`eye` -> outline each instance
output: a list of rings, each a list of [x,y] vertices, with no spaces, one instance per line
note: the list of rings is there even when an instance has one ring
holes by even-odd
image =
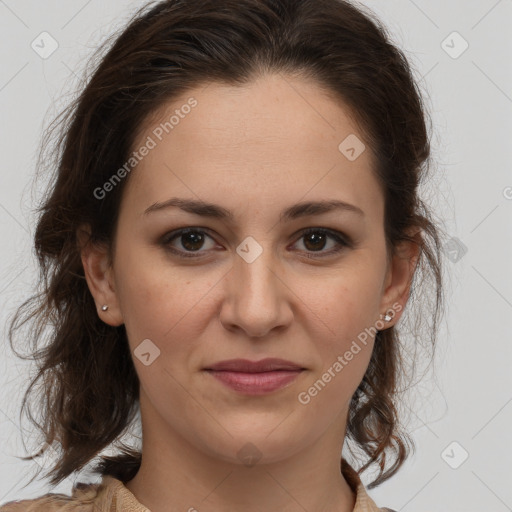
[[[320,253],[319,256],[307,254],[305,255],[309,258],[313,258],[329,256],[338,253],[347,247],[351,247],[352,244],[349,238],[338,232],[322,228],[309,228],[302,232],[299,240],[304,240],[303,244],[306,248],[306,252]],[[329,238],[334,242],[334,248],[328,251],[322,251],[325,247]]]
[[[307,258],[313,258],[329,256],[337,253],[348,247],[352,247],[352,242],[348,237],[339,232],[323,228],[309,228],[302,232],[299,240],[304,240],[305,253],[319,253],[319,256],[307,254]],[[183,228],[169,233],[162,238],[161,244],[167,249],[179,257],[188,258],[194,258],[201,257],[202,253],[201,249],[209,249],[204,247],[206,239],[210,239],[213,243],[213,239],[205,230],[198,228]],[[334,248],[328,251],[323,251],[329,238],[333,243]],[[215,244],[209,246],[211,250]]]
[[[187,228],[176,231],[174,231],[164,236],[162,244],[172,252],[181,257],[196,257],[201,256],[192,253],[197,253],[204,245],[206,238],[213,240],[203,229]],[[173,243],[175,241],[179,242],[175,245],[181,246],[181,248],[177,248]]]

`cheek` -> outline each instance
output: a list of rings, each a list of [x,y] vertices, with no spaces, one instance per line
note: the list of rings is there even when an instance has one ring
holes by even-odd
[[[365,374],[373,351],[375,335],[380,326],[375,324],[379,317],[380,291],[381,276],[377,265],[363,264],[363,259],[359,258],[360,268],[355,265],[345,272],[341,271],[323,283],[322,292],[317,288],[308,287],[303,290],[309,289],[308,300],[313,311],[318,311],[318,317],[312,321],[320,328],[311,330],[320,363],[308,381],[307,387],[301,390],[305,393],[299,399],[300,404],[311,404],[311,411],[317,410],[318,415],[330,403],[344,410]]]
[[[209,320],[205,310],[209,302],[208,294],[216,280],[206,273],[202,278],[191,267],[185,270],[172,265],[165,261],[165,256],[149,257],[148,252],[129,250],[125,258],[118,262],[116,269],[117,292],[128,338],[132,351],[145,339],[150,339],[159,349],[164,356],[167,350],[171,350],[176,361],[180,353],[191,350],[204,325],[200,322]]]
[[[336,275],[332,275],[314,286],[305,286],[303,290],[306,300],[313,311],[318,311],[318,322],[328,328],[327,332],[331,334],[331,346],[333,338],[338,349],[342,349],[349,339],[355,338],[366,329],[374,326],[379,317],[379,310],[381,289],[380,285],[382,277],[375,267],[361,265],[359,269],[355,266],[339,271]]]
[[[140,339],[158,339],[167,325],[167,330],[171,328],[175,319],[180,313],[184,302],[175,298],[180,295],[179,290],[183,287],[178,273],[173,273],[160,265],[156,265],[143,251],[139,251],[129,248],[116,263],[116,291],[130,343],[135,343]]]
[[[321,317],[312,321],[319,327],[311,329],[311,335],[318,357],[318,363],[304,387],[299,390],[298,400],[313,417],[324,417],[327,409],[345,414],[351,398],[364,376],[370,360],[374,344],[375,328],[375,311],[378,305],[376,298],[377,291],[370,286],[361,286],[365,280],[348,278],[344,280],[340,278],[338,282],[331,282],[332,286],[325,287],[323,293],[308,297],[312,303],[323,304],[315,309],[321,313]]]

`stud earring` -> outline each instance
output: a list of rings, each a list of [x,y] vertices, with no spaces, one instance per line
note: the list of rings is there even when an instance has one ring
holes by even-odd
[[[101,307],[102,311],[107,311],[109,306],[105,304],[106,305],[104,305]]]
[[[385,317],[384,315],[384,321],[389,322],[392,318],[389,314],[386,313]]]

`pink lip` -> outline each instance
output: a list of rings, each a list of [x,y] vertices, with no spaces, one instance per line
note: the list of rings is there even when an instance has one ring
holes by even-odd
[[[242,359],[234,359],[214,364],[205,369],[206,371],[226,385],[236,391],[252,395],[260,395],[274,391],[282,388],[295,379],[304,369],[300,365],[282,359],[268,358],[255,362]]]

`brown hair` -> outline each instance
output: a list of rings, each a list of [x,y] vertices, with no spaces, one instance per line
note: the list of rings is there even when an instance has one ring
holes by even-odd
[[[161,105],[198,84],[214,81],[242,86],[263,72],[284,72],[311,78],[350,108],[362,128],[362,134],[375,157],[375,172],[383,188],[385,200],[385,236],[391,250],[403,239],[420,244],[420,255],[409,298],[417,310],[417,340],[425,339],[433,354],[443,298],[439,228],[417,192],[428,169],[430,147],[422,98],[405,55],[390,42],[389,34],[374,15],[343,0],[166,0],[139,10],[119,36],[104,45],[104,54],[75,102],[65,111],[43,143],[43,152],[54,141],[51,161],[56,173],[38,210],[39,216],[34,243],[40,267],[39,292],[21,304],[8,330],[12,348],[13,334],[28,322],[33,349],[29,357],[38,362],[38,371],[24,395],[21,414],[36,383],[41,380],[41,424],[28,412],[49,445],[60,445],[58,460],[48,473],[54,485],[90,462],[100,451],[119,441],[138,413],[139,383],[129,348],[124,326],[112,327],[101,321],[84,277],[76,231],[84,222],[91,226],[91,242],[113,243],[121,195],[128,177],[100,200],[93,194],[129,157],[137,130]],[[399,425],[397,409],[398,384],[404,372],[398,329],[393,327],[378,332],[369,367],[351,401],[346,436],[366,461],[358,473],[375,464],[379,472],[370,489],[395,474],[414,445]],[[103,456],[93,471],[114,476],[126,482],[134,477],[140,466],[141,452],[119,443],[118,455]],[[417,301],[418,285],[423,298],[427,289],[433,289],[432,301]],[[421,239],[409,237],[408,228],[421,227]],[[428,330],[420,318],[429,318]],[[51,159],[40,158],[41,167]]]

